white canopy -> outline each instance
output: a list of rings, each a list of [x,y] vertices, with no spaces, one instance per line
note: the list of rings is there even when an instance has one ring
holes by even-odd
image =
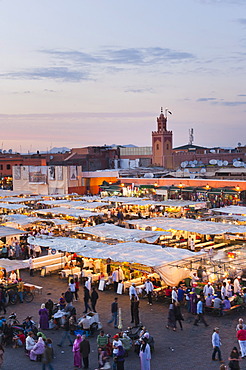
[[[11,260],[3,258],[1,258],[0,261],[0,268],[2,268],[6,269],[6,272],[11,272],[9,271],[20,269],[24,269],[28,268],[28,262],[24,261],[16,260]]]
[[[9,226],[12,225],[18,225],[23,227],[28,225],[40,222],[49,223],[53,223],[56,225],[60,225],[69,224],[69,222],[65,220],[55,219],[44,219],[37,217],[32,217],[20,214],[17,214],[13,215],[6,215],[5,217],[5,221],[6,219],[5,225]]]
[[[11,210],[17,210],[25,208],[27,208],[29,207],[23,204],[12,204],[4,203],[0,203],[0,208]]]
[[[103,213],[91,212],[86,210],[82,210],[70,209],[62,207],[53,207],[55,208],[45,209],[41,209],[33,211],[32,210],[33,215],[34,213],[43,214],[49,214],[49,213],[57,215],[66,215],[72,217],[76,217],[87,218],[95,216],[103,215]]]
[[[86,234],[95,235],[102,238],[110,239],[114,239],[122,241],[138,241],[142,239],[148,242],[152,243],[156,241],[160,236],[167,235],[173,235],[169,232],[163,231],[146,231],[134,229],[128,229],[124,228],[111,224],[104,223],[96,226],[80,228],[74,230]]]
[[[225,207],[217,208],[212,209],[212,211],[217,212],[230,214],[245,215],[246,217],[246,207],[242,206],[229,206]]]
[[[20,203],[33,201],[37,201],[43,198],[39,197],[28,197],[24,198],[16,197],[12,197],[10,198],[6,198],[2,199],[2,202],[15,203],[17,204]]]
[[[24,234],[22,233],[24,232],[18,229],[13,228],[4,226],[0,226],[0,238],[7,236],[16,235]]]
[[[39,203],[47,205],[51,205],[56,206],[69,208],[80,209],[95,209],[101,207],[105,207],[106,205],[105,203],[101,202],[92,202],[74,201],[70,201],[59,200],[55,201],[43,201],[39,202]]]
[[[28,243],[48,247],[69,252],[74,252],[88,258],[94,258],[105,259],[109,258],[113,261],[117,262],[121,262],[135,263],[151,267],[159,274],[168,285],[176,285],[181,280],[189,276],[189,271],[168,265],[168,264],[188,258],[204,255],[200,252],[196,253],[184,249],[170,248],[163,248],[157,245],[133,242],[121,243],[114,245],[110,245],[103,243],[99,243],[91,241],[79,239],[58,237],[56,238],[38,238],[28,237]]]
[[[206,235],[216,235],[228,233],[246,233],[246,226],[233,225],[216,222],[206,221],[202,221],[190,219],[176,218],[170,219],[172,218],[157,217],[159,218],[143,219],[124,221],[126,222],[137,225],[140,227],[153,227],[160,228],[164,230],[178,230],[191,232]]]

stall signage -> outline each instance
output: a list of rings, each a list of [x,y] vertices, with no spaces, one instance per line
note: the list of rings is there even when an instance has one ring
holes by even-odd
[[[56,254],[56,249],[54,247],[52,250],[51,248],[51,253],[52,255]]]

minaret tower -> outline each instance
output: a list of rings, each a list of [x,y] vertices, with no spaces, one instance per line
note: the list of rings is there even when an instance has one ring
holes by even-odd
[[[172,140],[172,131],[167,131],[167,115],[169,111],[165,108],[165,117],[163,113],[163,109],[161,106],[161,112],[159,117],[157,117],[157,131],[152,131],[152,164],[158,166],[164,167],[168,169],[173,169],[172,150],[173,145]]]

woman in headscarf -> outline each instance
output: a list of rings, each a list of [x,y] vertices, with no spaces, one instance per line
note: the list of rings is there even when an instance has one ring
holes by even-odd
[[[139,356],[140,358],[141,370],[150,370],[150,367],[151,353],[149,344],[147,343],[148,339],[145,337],[144,336],[141,340],[141,343]]]
[[[74,340],[73,347],[72,352],[73,350],[74,356],[74,367],[78,368],[82,368],[82,362],[80,350],[80,344],[82,341],[82,337],[81,335],[77,335],[76,339]]]
[[[174,332],[175,330],[176,332],[176,321],[174,308],[174,304],[172,302],[169,306],[168,317],[168,322],[166,327],[167,329],[172,328]]]
[[[43,304],[42,303],[41,308],[39,311],[40,320],[39,321],[40,328],[43,330],[45,330],[49,329],[49,313],[47,309],[45,308],[45,304]]]
[[[118,370],[124,370],[125,353],[125,350],[124,350],[122,345],[119,345],[117,349],[117,353],[115,359],[116,359],[117,369]]]
[[[37,360],[37,356],[43,354],[45,350],[45,344],[42,337],[39,337],[38,342],[34,345],[33,349],[30,352],[30,360],[35,361]]]
[[[239,365],[241,358],[238,351],[237,347],[233,347],[232,351],[228,360],[229,360],[229,368],[232,369],[237,370],[235,369],[239,370],[240,368],[240,363]]]

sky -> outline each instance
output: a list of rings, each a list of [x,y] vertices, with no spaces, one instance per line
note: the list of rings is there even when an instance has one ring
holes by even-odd
[[[80,147],[92,145],[128,144],[151,146],[151,132],[157,128],[156,120],[161,108],[168,108],[172,113],[168,118],[168,129],[173,131],[174,146],[187,144],[189,139],[189,129],[194,128],[194,145],[234,147],[239,143],[246,146],[246,0],[87,0],[0,0],[0,122],[1,128],[0,149],[20,151],[48,150],[52,147]]]

